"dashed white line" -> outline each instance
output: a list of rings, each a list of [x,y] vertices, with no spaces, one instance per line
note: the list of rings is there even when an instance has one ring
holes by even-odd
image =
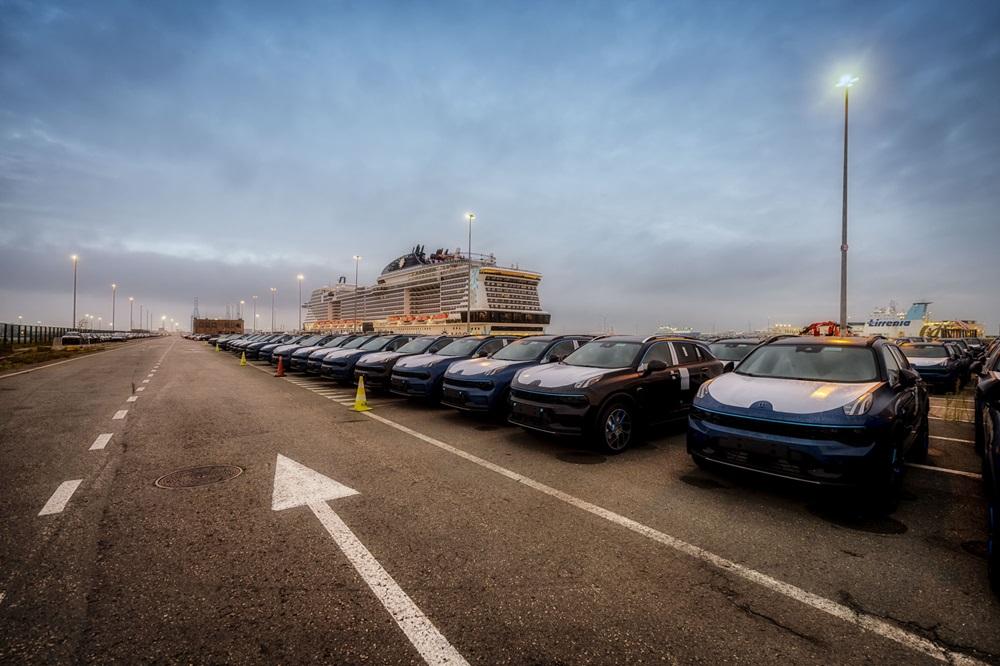
[[[146,379],[142,380],[142,383],[149,383],[150,381],[149,379]]]
[[[121,420],[125,418],[129,410],[117,410],[112,418],[114,420]]]
[[[906,466],[927,470],[976,479],[982,479],[981,474],[959,470],[914,463],[905,463],[908,465]]]
[[[862,612],[767,575],[611,511],[544,484],[371,412],[361,412],[371,419],[419,439],[436,447],[563,502],[723,570],[865,630],[894,641],[908,648],[949,664],[984,664],[974,658],[945,648],[928,639],[874,616]]]
[[[941,436],[936,436],[930,435],[929,438],[932,439],[947,441],[963,443],[973,444],[976,443],[972,440],[956,438]]]
[[[89,449],[90,450],[100,450],[105,448],[110,441],[114,433],[105,433],[99,435]]]
[[[59,513],[63,511],[78,486],[82,483],[82,479],[62,482],[38,514],[40,516]]]
[[[129,396],[126,400],[126,402],[136,402],[138,398],[138,396]]]
[[[140,392],[145,390],[146,387],[138,387],[137,389],[136,387],[136,392]]]

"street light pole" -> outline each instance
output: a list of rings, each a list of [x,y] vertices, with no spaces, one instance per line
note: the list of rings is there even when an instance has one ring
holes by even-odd
[[[359,287],[358,279],[359,263],[362,258],[360,255],[354,255],[353,258],[356,264],[355,279],[354,306],[354,327],[358,327],[358,285]]]
[[[471,252],[472,230],[472,225],[476,217],[475,213],[469,212],[466,215],[469,225],[468,236],[468,283],[467,306],[467,334],[471,334],[471,311],[472,289],[472,256]]]
[[[848,201],[848,128],[849,106],[849,89],[860,79],[850,75],[843,75],[836,86],[844,88],[844,132],[843,139],[844,147],[843,156],[842,224],[841,267],[840,302],[840,335],[847,335],[847,285],[848,233],[847,229],[848,219],[847,205]]]
[[[270,289],[272,296],[271,319],[271,332],[274,332],[275,328],[275,296],[277,289],[273,287]]]
[[[252,305],[253,315],[252,320],[253,332],[256,333],[256,320],[257,322],[256,307],[257,297],[255,294],[252,298]]]
[[[134,298],[129,296],[130,314],[130,322],[129,331],[133,330],[133,306]]]
[[[71,328],[74,328],[78,325],[76,319],[77,293],[77,274],[78,256],[74,254],[71,257],[73,264],[73,305],[72,312],[73,310]]]
[[[112,320],[111,329],[112,331],[116,330],[115,321],[116,323],[116,293],[117,287],[116,283],[112,283],[112,290],[113,294],[112,301]]]
[[[298,288],[298,330],[301,331],[302,329],[302,283],[305,277],[301,274],[297,274]]]

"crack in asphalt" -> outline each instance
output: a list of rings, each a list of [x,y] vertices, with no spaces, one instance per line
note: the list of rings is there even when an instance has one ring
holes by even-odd
[[[750,617],[764,620],[777,628],[793,635],[817,647],[826,647],[826,643],[819,639],[799,631],[774,617],[754,608],[750,602],[741,598],[742,596],[737,590],[733,589],[730,579],[718,572],[710,571],[711,579],[708,583],[708,587],[721,595],[735,607]]]

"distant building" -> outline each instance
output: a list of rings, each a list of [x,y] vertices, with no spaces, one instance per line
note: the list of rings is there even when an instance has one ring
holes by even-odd
[[[197,334],[219,334],[244,333],[244,322],[242,318],[232,319],[196,318],[192,320],[192,333]]]

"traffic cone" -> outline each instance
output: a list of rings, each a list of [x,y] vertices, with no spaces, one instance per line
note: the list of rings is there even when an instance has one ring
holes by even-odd
[[[215,349],[218,352],[222,350],[217,342]]]
[[[368,406],[365,392],[363,376],[358,378],[359,379],[353,411],[359,412],[370,411],[371,407]]]
[[[246,355],[245,357],[245,352],[242,352],[241,356],[240,365],[241,367],[245,367],[247,364]]]
[[[284,377],[285,375],[283,364],[283,357],[279,356],[276,372],[274,376],[277,377]]]

